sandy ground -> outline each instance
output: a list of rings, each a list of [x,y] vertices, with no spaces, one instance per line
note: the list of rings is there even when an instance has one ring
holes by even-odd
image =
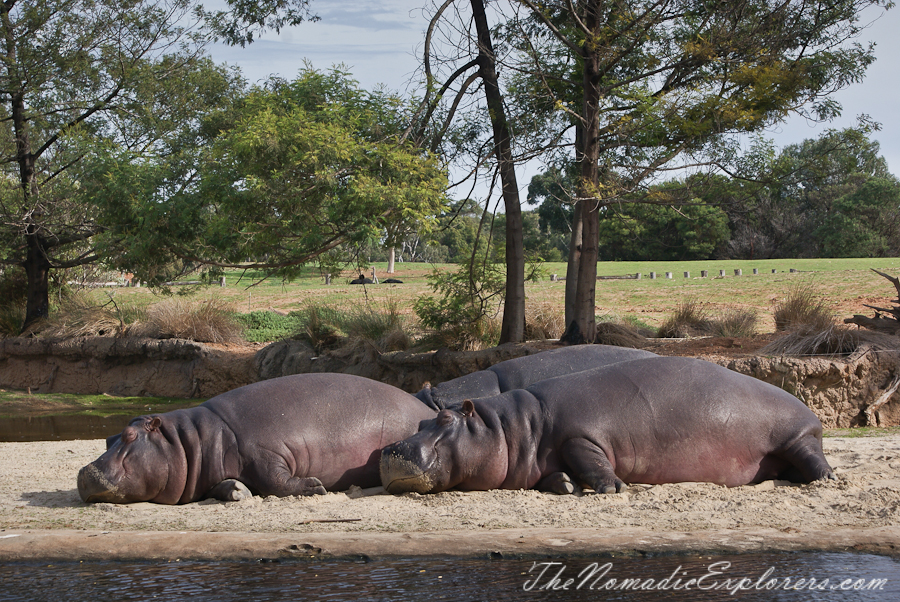
[[[116,558],[317,556],[392,555],[423,554],[494,555],[563,554],[702,550],[861,549],[900,554],[900,434],[860,438],[825,438],[825,452],[838,478],[835,482],[800,485],[774,481],[731,489],[701,482],[650,486],[633,485],[622,494],[559,496],[531,491],[448,492],[431,495],[388,496],[379,488],[304,498],[255,498],[234,504],[208,500],[182,506],[164,506],[148,503],[124,505],[81,503],[75,486],[77,470],[103,453],[103,440],[29,443],[0,443],[0,559],[109,557]]]

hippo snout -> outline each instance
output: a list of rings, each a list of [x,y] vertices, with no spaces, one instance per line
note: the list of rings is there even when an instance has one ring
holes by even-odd
[[[119,494],[117,486],[113,485],[103,472],[97,467],[95,463],[91,463],[82,468],[78,473],[77,482],[78,491],[82,500],[87,503],[105,502],[120,503],[123,501],[122,496]]]
[[[428,493],[434,488],[435,484],[428,471],[434,461],[426,459],[422,447],[412,444],[407,441],[401,441],[385,447],[382,451],[380,463],[380,473],[382,484],[386,491],[393,494],[399,494],[407,492]]]

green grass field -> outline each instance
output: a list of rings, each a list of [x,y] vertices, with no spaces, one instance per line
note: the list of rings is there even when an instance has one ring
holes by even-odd
[[[823,298],[841,319],[857,313],[872,313],[862,304],[887,305],[896,295],[893,285],[869,268],[900,275],[900,258],[873,259],[834,259],[668,262],[603,262],[598,265],[598,276],[612,276],[641,273],[641,280],[597,280],[596,312],[599,317],[637,320],[651,326],[657,326],[683,301],[693,299],[708,305],[711,310],[732,307],[750,308],[758,312],[762,332],[774,327],[771,317],[774,305],[794,287],[807,287]],[[226,274],[227,287],[211,286],[195,290],[189,297],[200,300],[213,298],[226,301],[235,311],[243,313],[264,310],[295,311],[312,305],[333,307],[344,310],[367,304],[377,307],[395,302],[404,313],[412,314],[412,303],[418,296],[434,294],[426,279],[433,269],[448,270],[456,266],[444,264],[398,263],[393,277],[402,280],[404,284],[350,285],[349,281],[359,272],[347,270],[333,278],[331,286],[326,286],[322,276],[310,268],[292,283],[264,277],[258,272],[232,270]],[[563,313],[564,281],[550,282],[550,274],[565,275],[565,263],[550,263],[543,266],[540,282],[526,284],[527,312],[538,310]],[[118,303],[148,304],[160,300],[154,292],[139,287],[92,291],[101,300],[111,293]],[[381,279],[386,277],[386,263],[371,264]],[[700,278],[702,269],[710,272],[707,278]],[[735,276],[734,269],[742,269],[743,276]],[[650,272],[656,272],[657,279],[649,279]],[[665,278],[666,272],[672,272],[672,279]],[[759,275],[751,274],[755,267]]]

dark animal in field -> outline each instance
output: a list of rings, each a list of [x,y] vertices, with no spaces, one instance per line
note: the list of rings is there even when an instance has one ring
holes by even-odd
[[[373,280],[367,277],[363,274],[359,274],[359,277],[350,281],[349,284],[353,285],[370,284],[374,284]]]
[[[801,401],[777,387],[702,360],[673,357],[656,357],[635,360],[540,381],[526,389],[513,390],[490,398],[464,401],[460,408],[443,410],[414,436],[384,448],[381,461],[382,485],[390,492],[437,492],[456,487],[467,490],[538,488],[559,493],[572,493],[572,479],[601,493],[621,492],[627,483],[663,483],[697,481],[736,486],[777,478],[805,482],[834,477],[821,448],[822,423]]]

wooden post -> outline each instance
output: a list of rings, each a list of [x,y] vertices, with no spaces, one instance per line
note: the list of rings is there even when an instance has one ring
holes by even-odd
[[[685,271],[684,274],[684,278],[690,278],[690,273],[689,271]]]
[[[735,269],[734,272],[735,276],[742,276],[742,269]]]
[[[550,277],[550,281],[552,282],[556,282],[558,278],[558,275],[556,274],[551,274]]]
[[[656,272],[652,272],[652,270],[649,275],[650,277],[650,279],[656,279]]]
[[[724,277],[725,275],[725,270],[719,270],[719,275],[720,277]]]
[[[329,274],[325,274],[325,283],[326,285],[330,285],[331,284],[331,280],[332,276],[329,272]]]
[[[701,278],[707,278],[708,276],[708,270],[702,270],[701,273]]]
[[[754,275],[758,275],[759,272],[758,268],[753,268],[752,272]]]
[[[666,272],[666,278],[668,279],[672,279],[673,275],[672,272]]]
[[[220,287],[226,287],[226,278],[225,276],[221,276],[219,280],[219,283]]]
[[[642,279],[642,275],[639,271],[638,273],[636,273],[635,277],[637,280],[641,280]]]

